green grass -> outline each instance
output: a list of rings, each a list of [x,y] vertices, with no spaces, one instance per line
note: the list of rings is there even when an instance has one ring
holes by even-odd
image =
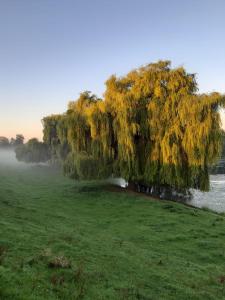
[[[94,299],[157,299],[182,299],[225,299],[225,221],[224,217],[214,213],[188,207],[177,203],[153,200],[144,196],[130,193],[111,191],[104,184],[74,182],[44,167],[17,168],[12,165],[8,167],[0,165],[0,299]]]

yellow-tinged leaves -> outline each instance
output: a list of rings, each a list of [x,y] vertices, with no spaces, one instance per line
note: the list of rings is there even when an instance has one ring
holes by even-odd
[[[109,78],[106,83],[106,88],[103,101],[89,92],[82,93],[77,101],[70,102],[67,113],[59,117],[44,118],[45,134],[45,140],[49,141],[54,136],[54,141],[67,142],[75,156],[83,153],[100,162],[102,170],[107,170],[124,177],[128,180],[143,182],[147,184],[168,185],[185,188],[192,187],[208,189],[208,167],[218,156],[220,149],[221,124],[218,108],[225,103],[225,99],[217,93],[197,95],[197,86],[194,74],[188,74],[183,67],[171,69],[169,61],[160,61],[132,71],[123,77],[118,78],[114,75]]]

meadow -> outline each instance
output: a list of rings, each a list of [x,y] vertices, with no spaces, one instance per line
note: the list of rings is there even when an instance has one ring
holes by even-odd
[[[3,160],[0,164],[0,299],[24,300],[71,299],[140,299],[144,300],[199,299],[225,299],[225,219],[223,215],[190,207],[174,202],[155,200],[149,197],[114,188],[103,182],[79,182],[68,179],[59,172],[44,166],[26,166],[22,164],[11,164]]]

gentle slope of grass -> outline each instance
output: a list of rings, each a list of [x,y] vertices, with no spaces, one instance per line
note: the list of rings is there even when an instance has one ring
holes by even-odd
[[[44,167],[18,168],[12,165],[8,167],[0,166],[0,299],[44,299],[160,299],[225,299],[225,220],[223,216],[171,202],[152,200],[140,195],[110,191],[103,184],[74,182]]]

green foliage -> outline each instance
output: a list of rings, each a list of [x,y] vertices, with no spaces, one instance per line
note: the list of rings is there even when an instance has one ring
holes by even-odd
[[[40,142],[35,138],[31,139],[25,144],[17,146],[15,150],[16,156],[16,157],[19,161],[23,161],[28,163],[35,162],[35,163],[44,162],[48,161],[50,159],[50,155],[48,146],[44,143]]]
[[[132,71],[125,76],[120,78],[113,76],[107,80],[104,100],[100,99],[88,92],[82,93],[77,101],[69,103],[67,112],[62,115],[44,118],[44,139],[51,147],[53,152],[58,153],[57,149],[67,145],[67,151],[60,157],[64,164],[64,172],[70,175],[74,172],[72,177],[85,179],[113,174],[124,178],[130,182],[140,183],[149,186],[161,186],[170,187],[176,190],[185,190],[191,188],[195,188],[208,191],[209,186],[208,169],[210,165],[214,163],[220,153],[221,135],[219,108],[224,104],[225,98],[218,93],[206,94],[197,94],[197,85],[194,74],[189,74],[183,67],[172,69],[169,61],[160,61]],[[83,165],[87,170],[80,171]]]

